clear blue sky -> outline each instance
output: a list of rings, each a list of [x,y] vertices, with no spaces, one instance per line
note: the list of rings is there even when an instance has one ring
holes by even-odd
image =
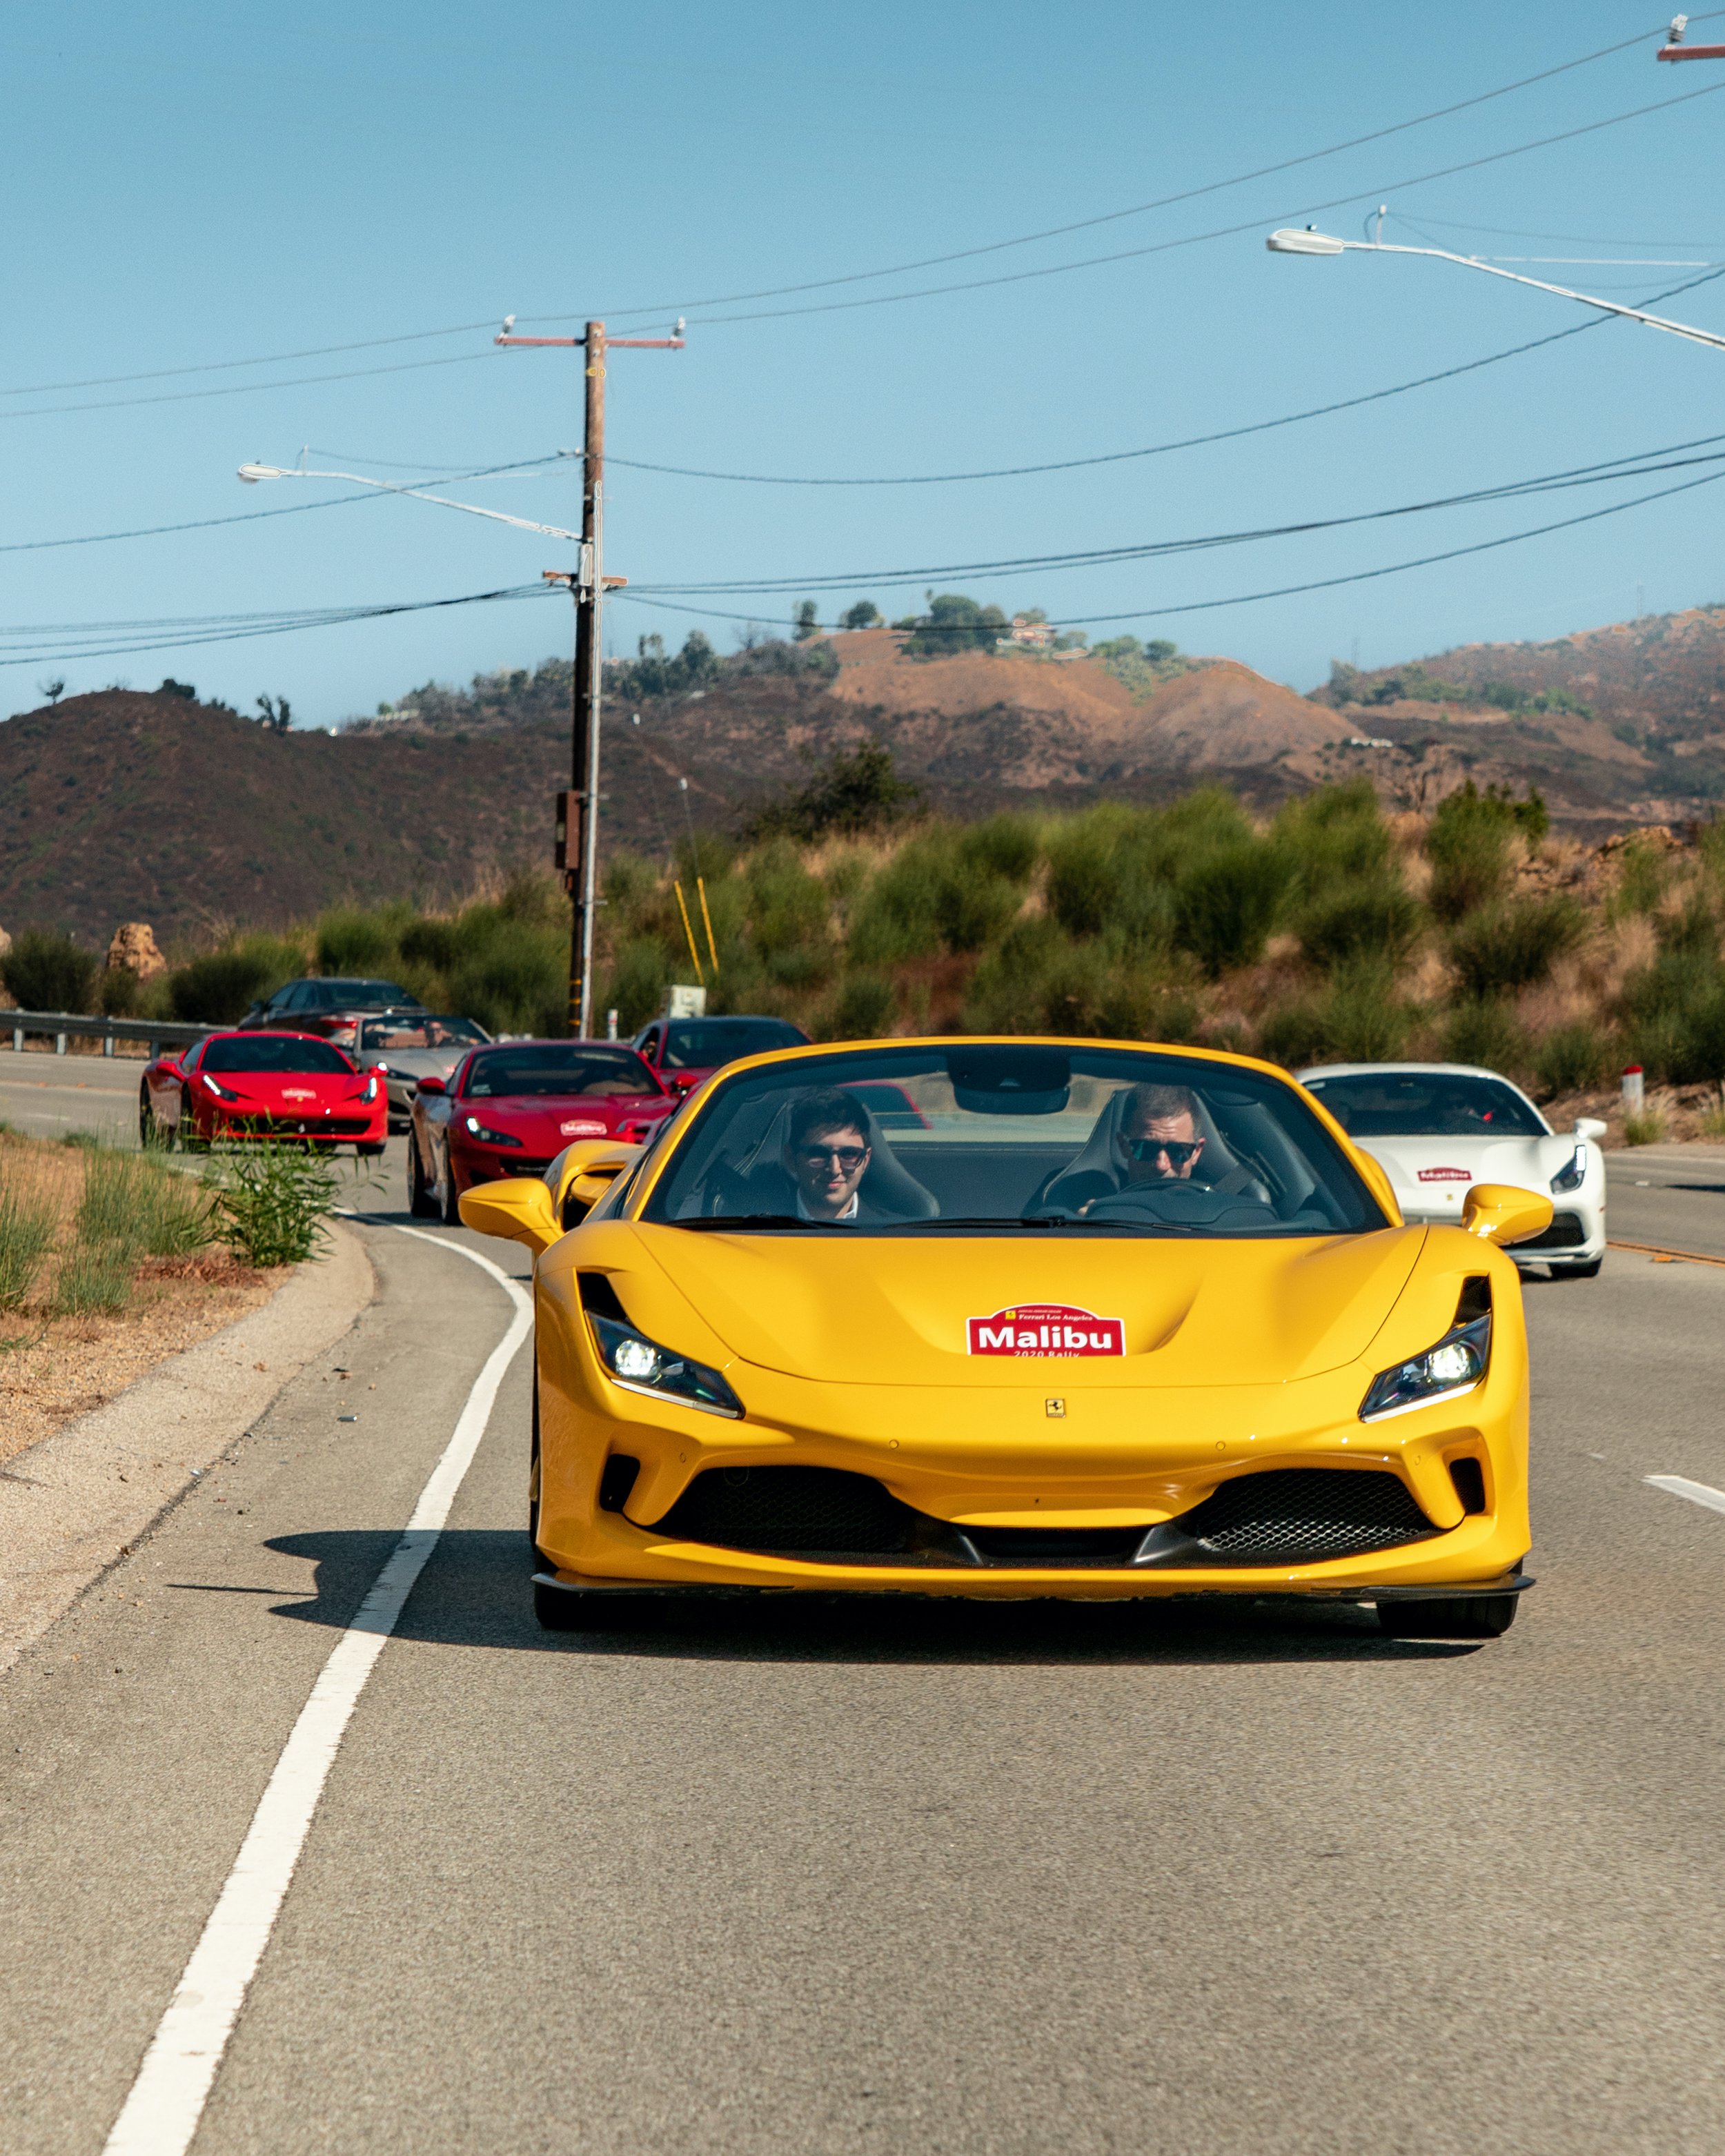
[[[1297,410],[1460,363],[1585,319],[1568,304],[1432,262],[1273,259],[1260,234],[1339,196],[1312,221],[1352,236],[1381,191],[1394,213],[1387,235],[1512,254],[1724,259],[1725,63],[1656,66],[1654,13],[1613,4],[1173,8],[1165,4],[751,6],[310,4],[278,10],[64,1],[54,10],[6,11],[1,149],[8,207],[0,390],[208,365],[501,318],[691,319],[687,351],[616,355],[609,378],[614,454],[746,472],[854,475],[963,470],[1121,450]],[[764,488],[612,470],[606,565],[639,584],[862,571],[1113,546],[1375,509],[1700,436],[1725,398],[1725,355],[1620,323],[1411,395],[1240,441],[1083,471],[915,490]],[[242,459],[334,461],[403,479],[543,454],[580,441],[578,355],[491,351],[489,328],[311,361],[0,398],[0,545],[275,508],[351,490],[236,483]],[[1378,664],[1468,639],[1527,638],[1718,598],[1722,485],[1514,547],[1363,585],[1199,614],[1152,611],[1457,547],[1645,490],[1617,486],[1150,562],[940,583],[1064,619],[1102,614],[1310,687],[1336,655]],[[408,501],[361,499],[353,506],[201,532],[0,556],[8,629],[439,597],[529,581],[567,557],[559,544]],[[568,644],[567,605],[553,599],[0,670],[0,712],[33,706],[39,679],[151,687],[169,672],[248,710],[259,690],[289,696],[299,723],[331,724],[424,681],[533,662]],[[700,301],[905,263],[1121,209],[1403,121],[1640,32],[1634,49],[1428,126],[1186,203],[933,270],[743,306]],[[702,321],[1060,264],[1240,223],[1239,235],[968,292],[757,321]],[[469,497],[558,525],[578,520],[575,467],[469,484]],[[1471,172],[1407,186],[1417,175],[1716,84],[1720,94]],[[1633,301],[1699,271],[1575,266],[1533,271]],[[696,617],[615,605],[610,649],[655,626],[678,641]],[[1667,310],[1725,329],[1725,279]],[[896,612],[921,600],[860,577],[845,593]],[[431,359],[459,362],[316,383],[295,378]],[[239,393],[95,409],[49,409],[215,389]],[[717,599],[721,609],[783,617],[789,602]],[[59,649],[59,629],[10,651]]]

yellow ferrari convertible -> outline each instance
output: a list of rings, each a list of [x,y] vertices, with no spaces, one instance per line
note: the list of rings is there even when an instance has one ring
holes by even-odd
[[[576,1142],[538,1177],[478,1186],[460,1199],[465,1223],[535,1250],[537,1332],[530,1502],[536,1614],[558,1630],[593,1623],[607,1597],[790,1589],[1004,1598],[1289,1597],[1371,1604],[1392,1635],[1495,1637],[1510,1625],[1526,1579],[1528,1374],[1519,1275],[1501,1246],[1542,1230],[1551,1202],[1522,1189],[1476,1184],[1456,1225],[1404,1225],[1385,1174],[1312,1096],[1275,1067],[1227,1053],[1079,1040],[967,1038],[799,1048],[742,1060],[711,1077],[641,1145]]]

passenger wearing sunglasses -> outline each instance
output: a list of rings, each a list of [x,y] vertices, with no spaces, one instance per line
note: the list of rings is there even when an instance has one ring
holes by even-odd
[[[872,1156],[870,1142],[854,1101],[836,1090],[820,1090],[805,1096],[792,1114],[780,1161],[795,1187],[795,1205],[799,1219],[831,1223],[857,1222],[863,1215],[859,1190]]]

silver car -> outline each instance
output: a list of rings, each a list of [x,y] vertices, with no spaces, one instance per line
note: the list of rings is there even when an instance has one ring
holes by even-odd
[[[362,1068],[380,1066],[385,1073],[389,1122],[392,1131],[408,1127],[419,1079],[430,1075],[446,1080],[461,1058],[472,1047],[490,1042],[491,1035],[475,1022],[465,1018],[403,1009],[362,1019],[352,1052]]]

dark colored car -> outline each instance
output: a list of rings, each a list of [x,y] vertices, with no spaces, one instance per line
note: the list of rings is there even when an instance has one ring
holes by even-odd
[[[304,1034],[228,1031],[212,1034],[177,1056],[159,1056],[147,1065],[139,1090],[141,1141],[195,1145],[248,1140],[303,1141],[321,1149],[352,1142],[360,1155],[382,1153],[387,1139],[387,1103],[382,1072],[362,1070],[334,1043]]]
[[[239,1024],[239,1030],[287,1030],[319,1034],[349,1049],[355,1045],[357,1022],[364,1015],[386,1010],[420,1011],[424,1007],[400,984],[385,980],[344,977],[314,977],[290,981],[267,999],[255,1003]]]
[[[809,1036],[793,1023],[779,1019],[753,1014],[655,1020],[636,1036],[634,1045],[667,1084],[681,1094],[691,1091],[719,1068],[746,1056],[809,1044]]]
[[[447,1083],[431,1075],[419,1079],[413,1106],[408,1158],[410,1208],[416,1215],[459,1223],[459,1194],[478,1183],[543,1173],[552,1158],[573,1142],[595,1137],[637,1143],[675,1109],[680,1096],[663,1084],[633,1047],[623,1044],[581,1040],[493,1043],[468,1053]]]

